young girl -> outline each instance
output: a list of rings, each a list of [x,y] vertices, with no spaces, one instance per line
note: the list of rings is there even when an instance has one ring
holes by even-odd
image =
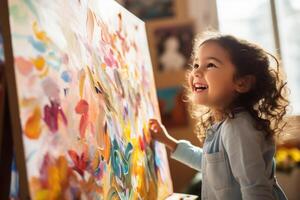
[[[287,199],[275,179],[275,164],[274,159],[275,147],[274,136],[280,132],[285,124],[283,120],[288,103],[284,96],[286,84],[280,79],[278,61],[272,56],[256,45],[229,35],[221,35],[216,33],[205,38],[198,38],[195,43],[193,54],[193,68],[189,73],[189,99],[192,105],[192,111],[197,120],[198,134],[204,143],[202,148],[194,146],[189,142],[183,140],[179,141],[170,136],[162,124],[155,119],[149,119],[149,129],[153,138],[165,144],[172,152],[171,157],[193,168],[202,172],[202,199],[215,200],[248,200]],[[277,69],[271,68],[269,60],[269,56],[273,57],[277,64]]]

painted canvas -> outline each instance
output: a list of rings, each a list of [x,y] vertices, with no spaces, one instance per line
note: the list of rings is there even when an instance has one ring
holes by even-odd
[[[12,45],[17,93],[26,169],[31,199],[163,199],[172,193],[172,186],[166,154],[165,147],[151,140],[147,127],[148,118],[159,117],[158,105],[144,23],[112,0],[81,0],[77,1],[65,0],[40,1],[28,0],[8,0]]]

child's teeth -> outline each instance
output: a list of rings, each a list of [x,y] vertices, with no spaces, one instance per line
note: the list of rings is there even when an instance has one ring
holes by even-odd
[[[195,83],[194,85],[195,91],[202,91],[208,88],[208,86],[200,83]]]

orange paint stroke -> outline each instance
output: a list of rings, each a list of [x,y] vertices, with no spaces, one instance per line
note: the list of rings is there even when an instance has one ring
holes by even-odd
[[[27,119],[25,126],[25,128],[24,132],[27,137],[31,139],[38,139],[41,133],[41,112],[39,107],[36,107],[33,112],[31,116]]]
[[[50,40],[46,34],[46,32],[42,31],[40,31],[38,25],[36,21],[34,21],[32,26],[34,33],[37,39],[38,39],[43,42],[48,43],[50,42]]]
[[[43,69],[45,65],[45,59],[41,56],[36,57],[38,58],[32,59],[31,59],[36,69],[39,71],[43,70]]]
[[[104,159],[107,163],[109,162],[110,154],[111,144],[109,136],[107,132],[105,132],[104,135],[104,140],[105,146],[103,150],[102,151],[102,152]]]

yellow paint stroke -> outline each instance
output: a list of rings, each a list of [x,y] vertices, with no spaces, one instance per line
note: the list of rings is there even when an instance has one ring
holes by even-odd
[[[102,90],[101,84],[100,86],[97,84],[100,84],[100,82],[97,76],[93,73],[89,67],[90,66],[85,67],[87,68],[87,72],[89,73],[87,73],[89,77],[91,87],[92,91],[95,91],[95,87],[96,88],[100,90]]]
[[[48,43],[50,42],[50,40],[47,35],[46,32],[42,31],[40,31],[38,25],[36,21],[34,21],[32,26],[34,33],[36,37],[36,38],[43,42]]]
[[[146,199],[147,195],[146,183],[145,180],[146,180],[145,173],[145,166],[143,162],[142,160],[141,162],[141,158],[145,156],[140,150],[137,150],[140,148],[135,148],[135,149],[132,154],[132,175],[136,181],[136,184],[134,189],[135,193],[139,194],[142,199]]]
[[[25,128],[24,132],[27,137],[31,139],[38,139],[41,133],[41,112],[39,107],[36,107],[33,112],[31,116],[27,119],[25,126]]]
[[[126,141],[130,141],[131,135],[131,128],[130,124],[126,124],[128,125],[125,125],[124,130],[124,134]]]
[[[123,57],[119,51],[117,53],[117,60],[119,61],[121,68],[128,68],[128,67],[124,59],[123,58]]]
[[[106,69],[106,65],[107,64],[103,63],[102,62],[101,67],[104,71]]]
[[[50,199],[61,199],[62,197],[63,190],[68,187],[69,170],[67,160],[62,156],[60,156],[55,162],[50,164],[50,166],[47,166],[43,169],[46,173],[42,175],[47,179],[45,180],[40,180],[42,179],[36,177],[32,177],[30,182],[31,188],[31,192],[33,195],[33,199],[35,200]]]
[[[145,157],[146,156],[144,151],[142,151],[139,147],[139,142],[137,138],[131,138],[130,142],[133,146],[133,151],[131,155],[131,175],[134,180],[135,178],[135,183],[136,183],[133,188],[134,192],[133,198],[131,199],[137,199],[142,198],[140,199],[148,200],[157,199],[158,189],[157,191],[157,186],[155,180],[151,177],[150,177],[148,172],[149,168],[146,167],[145,161],[146,160],[140,159]]]
[[[50,191],[46,189],[41,189],[36,192],[35,193],[33,199],[34,200],[43,200],[49,198],[50,194]],[[36,177],[36,182],[39,181]]]
[[[39,75],[40,78],[42,78],[48,75],[49,69],[47,66],[44,71],[40,74]]]
[[[60,183],[59,168],[56,166],[50,166],[48,169],[48,180],[49,188],[50,192],[49,197],[52,197],[49,199],[55,199],[59,198],[59,196],[61,192],[62,189]]]
[[[115,50],[117,49],[116,45],[117,35],[116,34],[112,34],[110,38],[110,44],[112,49]]]
[[[85,71],[83,70],[82,69],[79,73],[79,94],[82,99],[83,97],[83,90],[86,74],[85,76]]]
[[[145,135],[145,136],[146,141],[149,145],[151,140],[151,135],[149,131],[148,123],[144,122],[143,127],[143,131]]]
[[[93,171],[96,171],[100,163],[99,152],[97,151],[95,151],[94,155],[91,160],[91,166]]]
[[[90,66],[85,67],[87,68],[89,79],[91,83],[91,85],[93,88],[94,91],[95,84],[94,77],[89,67]]]
[[[20,102],[21,107],[27,107],[35,105],[38,101],[37,102],[37,98],[33,97],[28,97],[30,98],[22,98],[20,101]]]

